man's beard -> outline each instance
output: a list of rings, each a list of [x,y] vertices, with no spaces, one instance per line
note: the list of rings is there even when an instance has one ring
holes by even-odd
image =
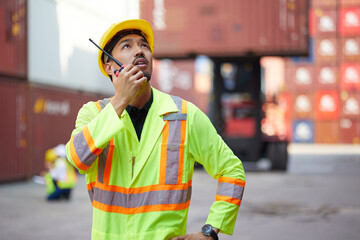
[[[147,82],[149,82],[151,78],[151,74],[149,72],[145,71],[143,71],[144,75],[147,79]]]

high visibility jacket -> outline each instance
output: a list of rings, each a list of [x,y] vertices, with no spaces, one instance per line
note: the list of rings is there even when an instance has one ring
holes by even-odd
[[[63,189],[72,189],[76,184],[77,180],[77,176],[75,170],[72,165],[70,165],[68,161],[66,159],[62,158],[57,158],[54,163],[54,168],[50,171],[55,171],[55,175],[59,173],[56,171],[61,171],[61,178],[57,179],[58,175],[56,178],[49,173],[49,172],[44,175],[44,177],[46,184],[46,190],[47,194],[51,194],[55,192],[56,188],[55,183],[52,181],[55,180],[58,188]]]
[[[232,234],[237,214],[241,201],[245,183],[245,176],[241,161],[237,158],[220,137],[205,114],[199,110],[196,106],[177,97],[170,96],[152,88],[153,94],[153,102],[146,118],[141,136],[139,141],[129,115],[125,110],[119,118],[109,99],[86,103],[80,110],[76,122],[76,127],[66,147],[69,161],[82,173],[86,174],[87,187],[93,207],[92,239],[134,239],[138,240],[147,239],[170,239],[176,236],[186,234],[186,226],[188,209],[190,202],[194,162],[199,161],[213,178],[218,179],[218,186],[215,201],[211,207],[206,223],[220,229],[223,233]]]

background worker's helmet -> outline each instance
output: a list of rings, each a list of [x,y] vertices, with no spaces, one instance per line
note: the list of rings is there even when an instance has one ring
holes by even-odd
[[[104,33],[100,41],[99,46],[106,51],[105,47],[110,40],[119,32],[126,30],[139,30],[145,38],[150,47],[151,53],[153,53],[154,47],[154,40],[153,31],[151,26],[150,23],[145,20],[139,19],[131,19],[133,20],[128,20],[114,24],[112,24],[110,28]],[[109,76],[105,70],[104,67],[103,57],[103,53],[100,49],[98,52],[98,61],[99,67],[102,73],[107,77]],[[111,54],[110,51],[109,54]]]
[[[58,157],[58,156],[54,150],[53,148],[49,149],[45,152],[45,160],[46,162],[50,162],[55,161]]]

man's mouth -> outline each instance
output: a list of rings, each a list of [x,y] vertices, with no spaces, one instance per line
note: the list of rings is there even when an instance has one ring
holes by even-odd
[[[147,66],[148,62],[147,59],[143,58],[138,58],[132,63],[136,66],[142,67]]]

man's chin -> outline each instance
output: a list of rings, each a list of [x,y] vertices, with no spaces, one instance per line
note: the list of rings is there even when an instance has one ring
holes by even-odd
[[[147,78],[147,82],[149,82],[151,79],[151,74],[148,72],[143,72],[145,77]]]

